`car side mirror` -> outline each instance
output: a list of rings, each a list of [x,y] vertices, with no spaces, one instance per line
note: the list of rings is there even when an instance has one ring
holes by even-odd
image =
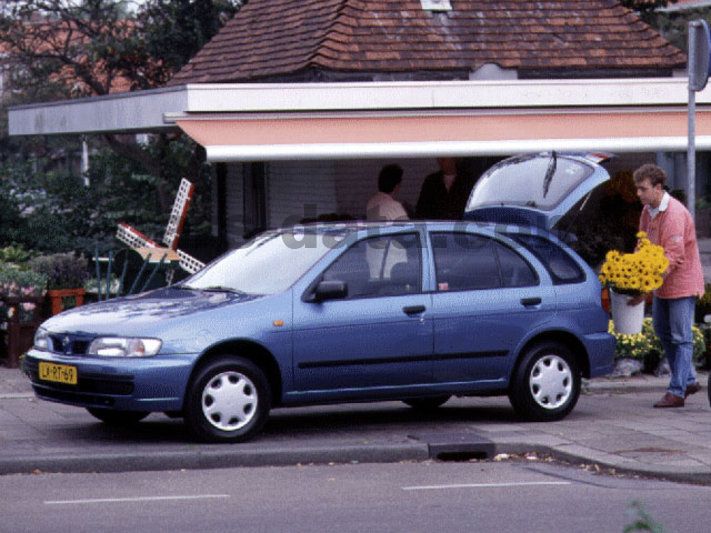
[[[313,292],[314,301],[319,302],[328,300],[341,299],[347,297],[348,293],[347,283],[340,281],[320,281]]]

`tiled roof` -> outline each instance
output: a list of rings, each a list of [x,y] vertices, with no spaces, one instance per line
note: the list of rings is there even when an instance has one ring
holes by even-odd
[[[573,69],[580,73],[603,69],[667,71],[685,66],[686,57],[634,14],[614,0],[557,0],[539,1],[517,0],[451,0],[453,10],[446,13],[432,13],[422,9],[420,0],[252,0],[171,80],[170,84],[259,81],[292,76],[310,69],[353,74],[454,71],[468,72],[488,63],[525,72]]]

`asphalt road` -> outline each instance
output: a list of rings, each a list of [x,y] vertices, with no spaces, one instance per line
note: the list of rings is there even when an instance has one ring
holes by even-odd
[[[650,515],[668,531],[703,532],[711,521],[711,487],[594,474],[579,468],[526,460],[509,462],[359,464],[100,474],[55,474],[0,476],[0,531],[9,533],[57,531],[88,532],[230,532],[348,532],[352,531],[395,532],[521,532],[568,531],[583,532],[620,531],[637,516],[630,504],[638,500]]]

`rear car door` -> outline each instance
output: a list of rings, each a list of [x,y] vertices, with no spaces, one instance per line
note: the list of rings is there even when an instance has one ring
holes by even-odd
[[[435,278],[432,311],[434,323],[434,343],[435,359],[433,367],[435,383],[461,383],[462,390],[471,390],[472,382],[483,388],[505,387],[513,360],[513,351],[529,331],[552,319],[556,309],[556,294],[547,279],[542,280],[528,259],[509,241],[505,242],[490,235],[473,232],[434,231],[430,234]]]

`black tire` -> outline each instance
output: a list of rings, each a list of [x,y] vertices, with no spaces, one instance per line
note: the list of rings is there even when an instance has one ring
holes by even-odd
[[[125,411],[97,408],[87,408],[87,411],[93,416],[108,425],[113,426],[128,426],[136,424],[148,416],[151,413],[140,411]]]
[[[512,379],[509,390],[509,399],[517,414],[527,420],[536,421],[553,421],[562,419],[570,413],[578,401],[581,385],[581,375],[577,362],[568,348],[558,342],[544,342],[533,346],[526,351]]]
[[[268,381],[261,369],[247,359],[234,356],[223,356],[209,362],[198,370],[189,385],[185,402],[184,421],[191,433],[200,441],[222,443],[242,442],[251,438],[260,431],[267,419],[271,405],[271,393]]]
[[[449,400],[451,396],[449,395],[441,395],[432,397],[414,398],[402,400],[405,404],[417,410],[424,411],[430,411],[438,408]]]

